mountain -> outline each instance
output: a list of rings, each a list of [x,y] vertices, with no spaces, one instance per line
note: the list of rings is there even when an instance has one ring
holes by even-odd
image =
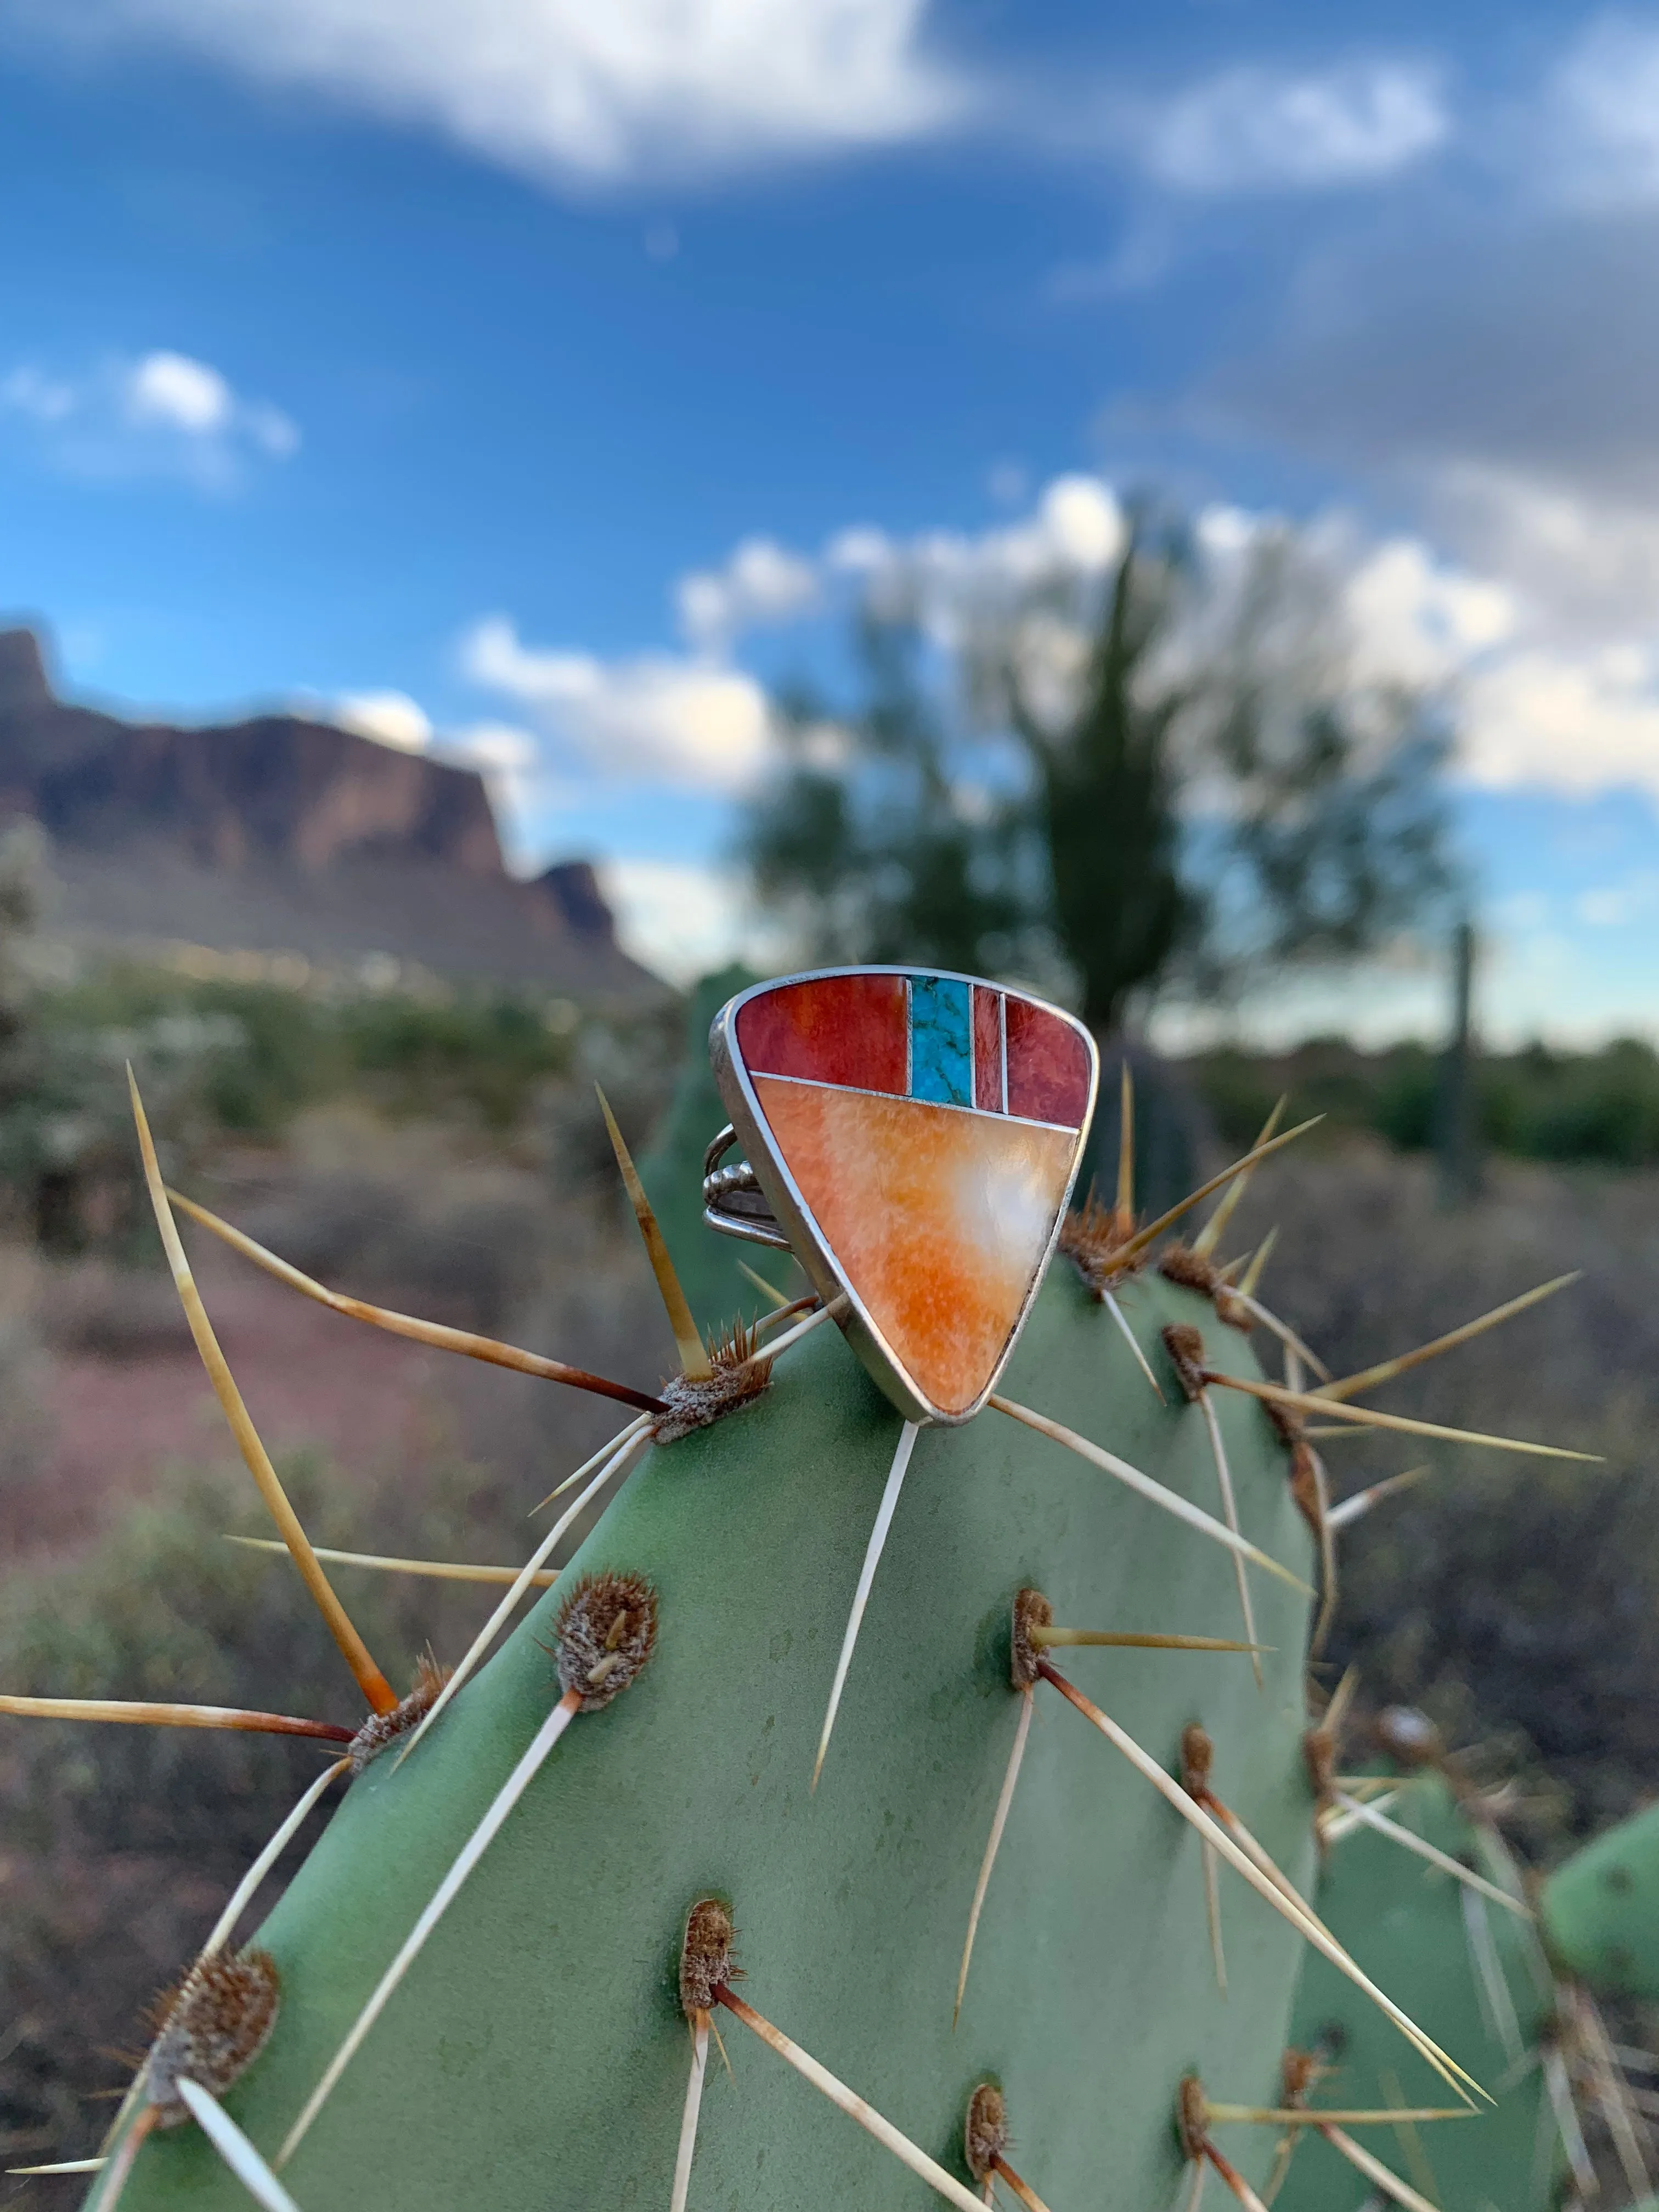
[[[47,932],[84,947],[283,956],[331,969],[422,970],[442,978],[539,985],[580,998],[635,996],[659,987],[617,946],[611,915],[588,863],[564,863],[527,882],[507,873],[483,779],[472,769],[398,750],[323,721],[283,714],[204,726],[131,722],[57,696],[37,634],[23,628],[0,630],[0,820],[28,817],[50,838]]]

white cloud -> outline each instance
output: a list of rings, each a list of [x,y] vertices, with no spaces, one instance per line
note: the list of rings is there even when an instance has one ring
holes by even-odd
[[[735,793],[748,785],[762,766],[770,735],[768,702],[761,685],[743,672],[663,654],[608,662],[586,653],[526,647],[508,617],[493,615],[477,623],[462,642],[462,670],[476,684],[514,699],[589,770],[610,780],[653,780],[676,787]]]
[[[739,632],[760,624],[790,620],[811,608],[819,595],[820,580],[814,564],[762,536],[744,539],[720,568],[691,572],[680,579],[674,590],[681,630],[694,645],[705,651],[722,652]]]
[[[739,957],[751,963],[786,957],[786,947],[773,943],[749,903],[744,882],[738,872],[703,865],[654,860],[622,859],[606,862],[600,870],[602,888],[617,919],[617,939],[627,952],[672,982],[685,984]]]
[[[332,704],[331,716],[344,727],[399,750],[419,753],[429,750],[434,735],[433,724],[423,708],[406,693],[388,690],[344,695]]]
[[[1362,679],[1438,685],[1468,667],[1474,659],[1503,645],[1515,634],[1519,615],[1512,592],[1502,584],[1445,565],[1419,539],[1394,538],[1369,552],[1347,579],[1342,599],[1355,644],[1355,673]]]
[[[845,530],[830,539],[823,556],[828,571],[856,580],[878,606],[910,612],[939,642],[950,646],[959,636],[967,619],[980,613],[1001,611],[1034,587],[1048,581],[1098,576],[1121,551],[1125,527],[1121,509],[1110,486],[1097,477],[1073,473],[1053,479],[1045,488],[1028,520],[979,533],[931,532],[897,540],[867,525]]]
[[[285,460],[299,449],[300,432],[290,418],[269,402],[245,400],[216,367],[174,350],[157,349],[136,359],[112,359],[81,376],[53,375],[33,363],[19,364],[0,380],[0,419],[9,416],[32,427],[38,456],[70,473],[105,479],[159,475],[183,476],[206,490],[228,491],[242,482],[250,454]]]
[[[1361,679],[1444,688],[1453,712],[1457,773],[1485,788],[1536,788],[1580,797],[1611,788],[1637,786],[1659,795],[1659,641],[1646,641],[1654,628],[1650,602],[1644,629],[1595,638],[1561,621],[1559,608],[1505,577],[1455,564],[1418,538],[1397,538],[1354,548],[1340,598],[1354,645],[1353,673]],[[1564,561],[1579,543],[1579,517],[1553,551]],[[1510,544],[1510,566],[1537,568],[1537,562]]]
[[[203,447],[223,450],[238,440],[246,440],[276,458],[287,458],[299,448],[298,428],[281,410],[266,402],[246,402],[238,397],[223,374],[205,362],[173,351],[161,350],[147,354],[125,372],[120,384],[127,415],[135,424],[173,432]]]
[[[744,541],[725,563],[681,578],[674,594],[682,626],[702,653],[650,653],[617,659],[526,643],[505,614],[478,620],[461,641],[461,668],[472,683],[512,703],[530,727],[492,724],[442,738],[441,750],[477,760],[520,816],[547,811],[548,794],[618,781],[734,797],[750,789],[769,759],[773,736],[766,693],[756,678],[723,656],[755,623],[786,622],[855,595],[915,617],[947,657],[980,617],[1019,614],[1010,637],[1042,712],[1069,703],[1089,639],[1073,604],[1025,597],[1048,581],[1099,581],[1121,552],[1126,523],[1112,487],[1101,477],[1074,473],[1051,480],[1020,520],[980,532],[927,532],[900,538],[866,524],[836,532],[811,556],[760,538]],[[1305,526],[1303,540],[1349,631],[1351,675],[1363,685],[1395,681],[1442,690],[1452,708],[1458,775],[1478,787],[1549,790],[1576,796],[1634,785],[1659,794],[1659,629],[1649,606],[1647,627],[1598,641],[1571,634],[1498,565],[1460,562],[1418,537],[1369,538],[1352,519],[1332,514]],[[1194,517],[1196,542],[1218,585],[1215,604],[1224,613],[1265,536],[1285,528],[1284,518],[1217,502]],[[416,743],[429,728],[416,703],[398,694],[355,694],[345,708],[394,742]],[[1593,526],[1580,518],[1557,550],[1567,561]],[[828,758],[842,741],[829,724],[817,740]],[[640,884],[670,883],[656,862]]]
[[[446,736],[443,749],[488,773],[514,777],[526,775],[538,768],[543,750],[534,734],[517,726],[491,720],[468,725]]]
[[[83,0],[63,35],[161,41],[192,50],[258,80],[313,89],[368,112],[436,128],[489,160],[544,178],[610,182],[724,170],[781,157],[809,155],[901,141],[940,129],[963,111],[966,88],[922,49],[923,0]],[[9,0],[12,10],[52,24],[42,0]]]
[[[1651,648],[1629,644],[1576,653],[1541,647],[1522,647],[1470,675],[1463,687],[1460,764],[1472,781],[1494,788],[1530,785],[1581,796],[1612,787],[1637,786],[1659,796],[1659,658]]]
[[[1451,125],[1437,71],[1421,64],[1378,61],[1346,64],[1326,71],[1297,74],[1251,66],[1231,67],[1173,96],[1139,125],[1139,151],[1144,166],[1158,182],[1191,194],[1318,189],[1374,183],[1424,160],[1446,141]]]
[[[1527,604],[1535,623],[1552,636],[1576,644],[1607,641],[1648,629],[1659,608],[1659,501],[1642,499],[1633,487],[1623,496],[1580,489],[1517,470],[1464,461],[1442,471],[1436,480],[1435,503],[1442,523],[1476,564],[1502,577]]]
[[[164,424],[193,435],[213,435],[227,430],[234,419],[235,403],[229,384],[219,372],[206,364],[175,352],[160,351],[145,356],[128,374],[125,382],[126,404],[135,420]]]
[[[1659,793],[1659,514],[1634,508],[1618,518],[1511,482],[1486,485],[1488,562],[1460,564],[1419,538],[1368,538],[1350,521],[1331,516],[1310,526],[1310,550],[1329,563],[1352,646],[1352,674],[1361,683],[1393,682],[1447,689],[1456,726],[1458,770],[1479,785],[1585,793],[1635,784]],[[947,647],[972,613],[1007,605],[1034,582],[1056,574],[1098,575],[1121,550],[1123,519],[1109,486],[1099,478],[1071,476],[1051,483],[1026,521],[978,534],[928,533],[896,542],[866,526],[830,541],[825,563],[915,609]],[[1196,517],[1196,537],[1223,586],[1278,518],[1218,503]],[[1078,639],[1062,619],[1024,639],[1035,658],[1027,675],[1048,684],[1054,703],[1063,702],[1078,664]],[[1608,613],[1612,635],[1589,635],[1561,611],[1569,588]]]
[[[1546,114],[1553,106],[1557,126],[1553,180],[1568,197],[1601,204],[1649,202],[1659,197],[1659,25],[1612,13],[1594,21],[1563,60],[1546,99]]]

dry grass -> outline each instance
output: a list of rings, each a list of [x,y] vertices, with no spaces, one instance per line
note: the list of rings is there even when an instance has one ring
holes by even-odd
[[[1382,1508],[1344,1540],[1344,1597],[1330,1657],[1361,1664],[1368,1699],[1424,1704],[1457,1741],[1504,1735],[1497,1762],[1540,1760],[1567,1796],[1572,1826],[1595,1826],[1630,1809],[1659,1772],[1659,1474],[1651,1443],[1659,1424],[1659,1177],[1498,1166],[1480,1203],[1463,1212],[1440,1209],[1428,1165],[1358,1142],[1263,1169],[1234,1228],[1240,1246],[1277,1221],[1281,1234],[1261,1294],[1343,1374],[1443,1331],[1541,1280],[1577,1267],[1585,1278],[1534,1310],[1381,1390],[1378,1405],[1437,1421],[1569,1443],[1606,1455],[1604,1467],[1571,1466],[1440,1446],[1402,1455],[1402,1439],[1331,1443],[1326,1458],[1340,1493],[1425,1455],[1437,1466],[1432,1480]]]

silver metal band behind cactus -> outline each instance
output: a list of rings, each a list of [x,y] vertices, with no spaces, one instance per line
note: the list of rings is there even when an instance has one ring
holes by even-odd
[[[750,1164],[741,1160],[722,1168],[717,1164],[737,1140],[734,1127],[729,1123],[711,1141],[705,1152],[702,1188],[705,1224],[720,1234],[778,1249],[792,1250],[790,1241],[779,1226]]]

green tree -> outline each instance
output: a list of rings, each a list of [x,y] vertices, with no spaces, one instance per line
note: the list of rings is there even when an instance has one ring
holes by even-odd
[[[1291,531],[1265,532],[1224,576],[1176,520],[1139,517],[1103,586],[1057,575],[969,623],[950,671],[929,684],[926,641],[915,621],[861,617],[859,647],[867,684],[861,704],[838,716],[804,693],[784,702],[785,768],[750,810],[744,841],[760,900],[791,924],[809,958],[918,958],[1045,981],[1066,990],[1099,1037],[1121,1030],[1132,1006],[1160,988],[1212,1000],[1287,967],[1358,960],[1423,917],[1449,879],[1439,770],[1447,739],[1434,700],[1358,674],[1329,567]]]
[[[922,677],[923,641],[912,624],[864,616],[854,640],[865,695],[851,712],[836,714],[814,690],[798,686],[776,702],[787,768],[749,813],[744,840],[759,900],[787,924],[809,957],[831,961],[924,960],[964,969],[1006,965],[1037,902],[1020,881],[1022,827],[1007,802],[982,792],[963,771],[962,739]]]
[[[1180,550],[1171,543],[1150,550],[1133,529],[1110,581],[1074,708],[1057,720],[1042,714],[1030,678],[1022,678],[1012,641],[989,648],[1000,659],[981,670],[981,696],[1000,692],[1031,771],[1030,807],[1045,847],[1054,929],[1076,974],[1083,1019],[1101,1037],[1120,1029],[1130,994],[1157,979],[1201,933],[1206,902],[1182,873],[1179,778],[1170,735],[1191,697],[1188,684],[1146,684],[1146,667],[1170,621],[1181,577]]]

